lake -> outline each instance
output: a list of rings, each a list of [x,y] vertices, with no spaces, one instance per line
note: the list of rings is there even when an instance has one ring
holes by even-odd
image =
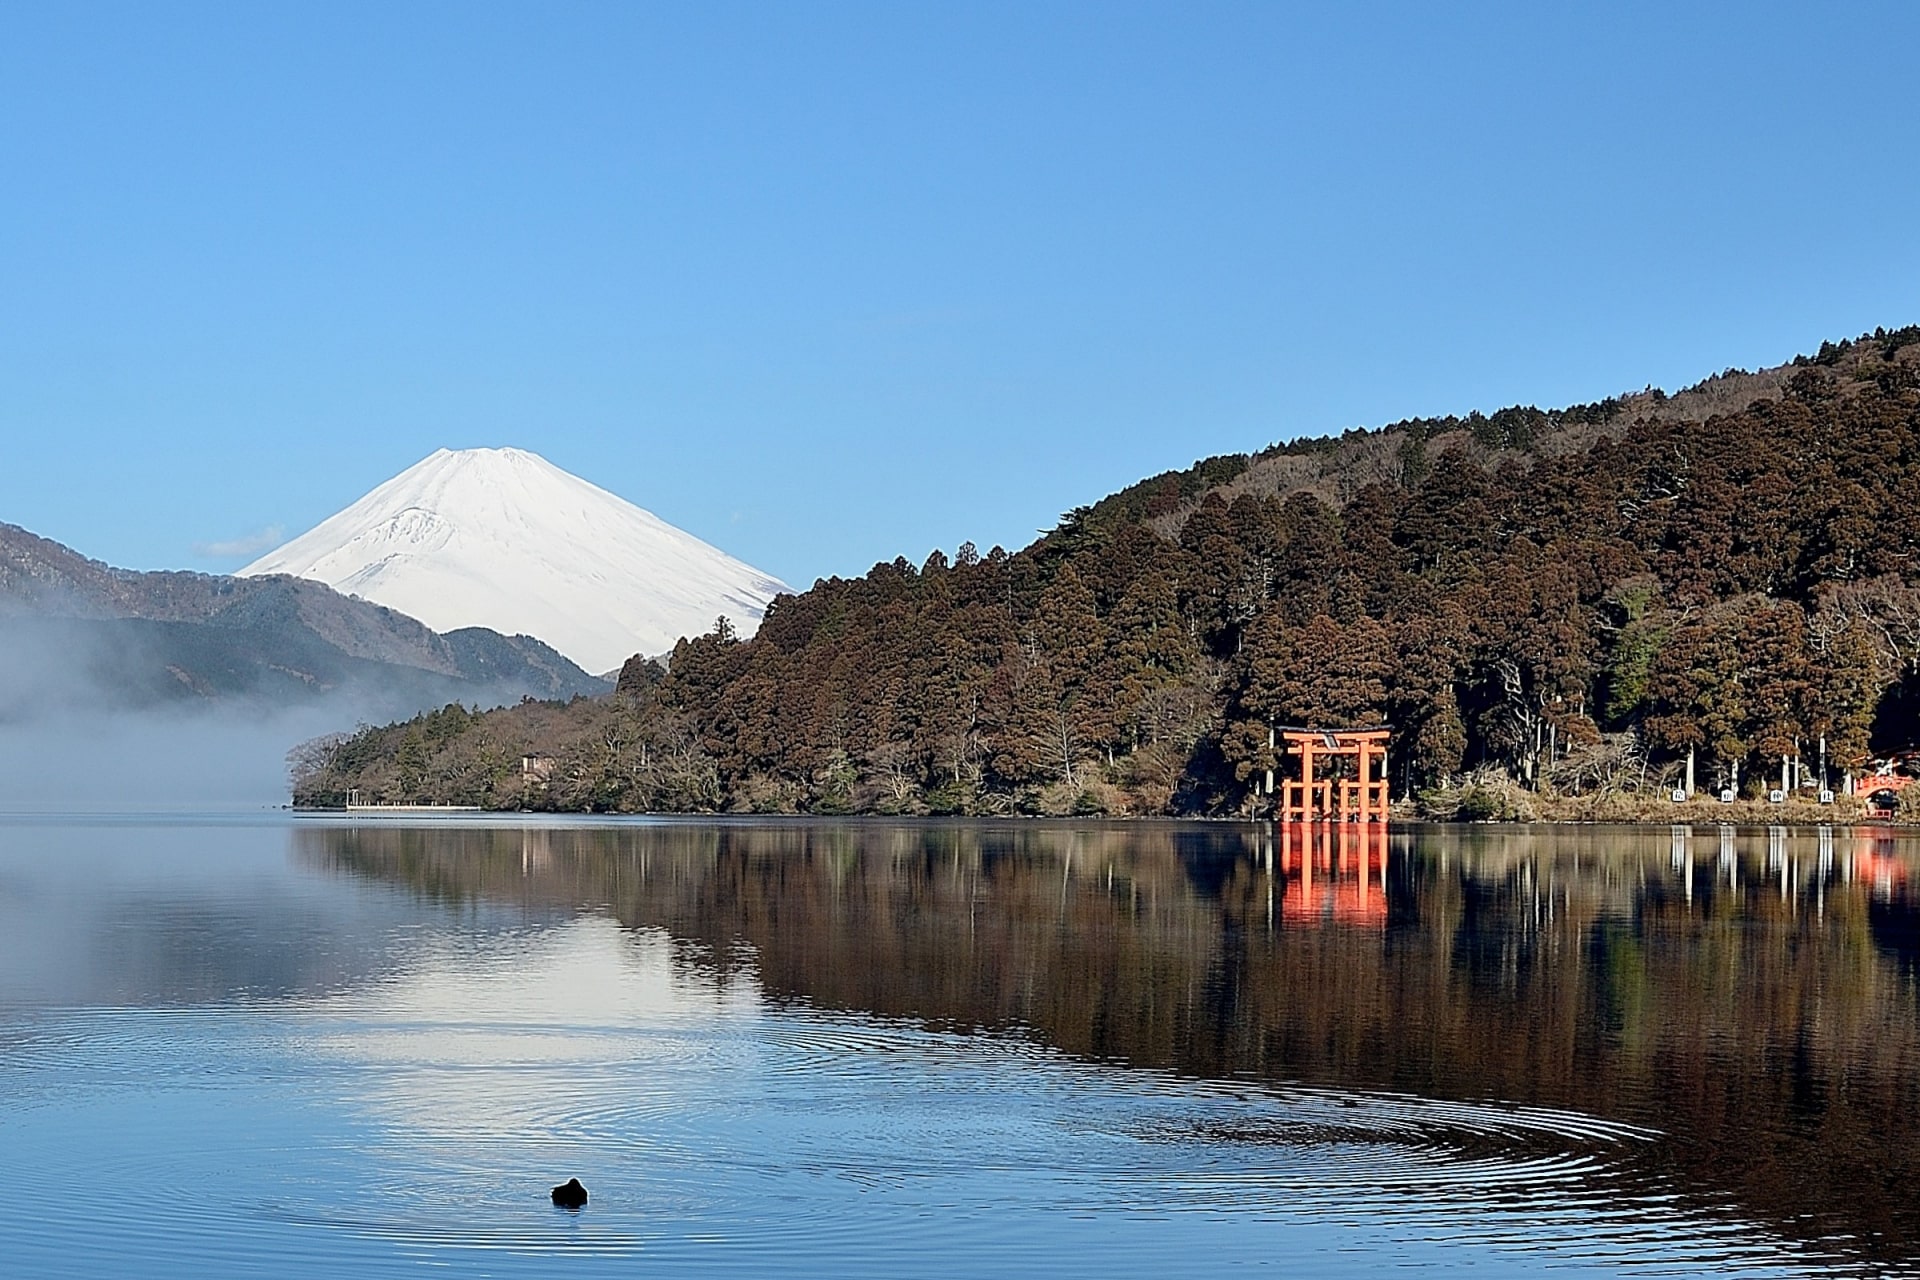
[[[304,819],[269,817],[0,819],[0,1270],[9,1276],[769,1275],[836,1276],[1369,1274],[1389,1265],[1520,1273],[1920,1274],[1920,842],[1874,829],[1436,828],[1298,833],[1222,824]],[[593,1197],[578,1214],[553,1207],[547,1191],[576,1175]]]

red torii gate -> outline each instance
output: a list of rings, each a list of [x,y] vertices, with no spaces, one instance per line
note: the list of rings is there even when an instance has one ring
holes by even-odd
[[[1388,817],[1389,789],[1386,755],[1391,726],[1373,726],[1343,730],[1326,730],[1276,725],[1275,732],[1285,741],[1285,755],[1299,759],[1299,777],[1281,780],[1275,816],[1281,822],[1333,820],[1386,823]],[[1354,777],[1343,779],[1317,777],[1316,760],[1354,758]],[[1273,793],[1271,774],[1267,791]]]

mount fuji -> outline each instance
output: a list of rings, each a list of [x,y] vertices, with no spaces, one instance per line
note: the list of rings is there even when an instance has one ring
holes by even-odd
[[[412,616],[439,631],[475,626],[538,637],[590,672],[610,672],[635,653],[662,654],[681,637],[704,634],[725,614],[742,636],[752,633],[773,596],[791,590],[785,584],[527,450],[481,448],[437,451],[309,531],[240,570],[240,577],[283,574],[312,579]]]

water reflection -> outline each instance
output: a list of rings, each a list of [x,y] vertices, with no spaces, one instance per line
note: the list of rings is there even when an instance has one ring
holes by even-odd
[[[675,965],[717,988],[745,981],[768,1003],[908,1020],[934,1030],[1014,1032],[1083,1060],[1336,1091],[1544,1109],[1637,1136],[1611,1155],[1550,1128],[1499,1136],[1503,1159],[1545,1140],[1541,1169],[1659,1195],[1849,1256],[1898,1265],[1919,1255],[1920,1000],[1916,999],[1915,847],[1884,829],[1455,829],[1384,833],[1177,826],[671,824],[554,829],[310,828],[297,833],[299,853],[310,865],[405,887],[433,902],[601,915],[671,951]],[[1450,1161],[1488,1148],[1483,1109],[1454,1131],[1426,1116],[1419,1140],[1448,1149]],[[1212,1140],[1259,1145],[1270,1119],[1209,1121]],[[1330,1102],[1323,1141],[1383,1132],[1375,1120],[1343,1130]]]
[[[1912,1183],[1920,1052],[1912,846],[1883,831],[1700,828],[1291,832],[1215,825],[668,822],[392,824],[0,822],[0,1251],[7,1275],[412,1275],[424,1264],[497,1274],[857,1275],[1235,1273],[1259,1264],[1315,1274],[1423,1267],[1909,1272],[1920,1270]],[[585,1214],[555,1214],[546,1189],[576,1173],[594,1190]]]

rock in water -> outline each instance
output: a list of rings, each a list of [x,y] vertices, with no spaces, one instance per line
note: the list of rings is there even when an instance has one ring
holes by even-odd
[[[551,1198],[554,1204],[569,1209],[579,1209],[587,1203],[588,1192],[577,1178],[572,1178],[566,1183],[552,1188]]]

